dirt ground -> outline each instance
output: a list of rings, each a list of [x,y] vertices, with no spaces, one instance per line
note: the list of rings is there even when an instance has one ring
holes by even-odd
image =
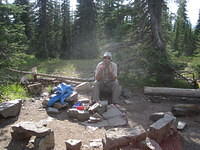
[[[11,129],[11,125],[23,121],[33,121],[37,122],[41,120],[47,120],[47,127],[51,128],[54,132],[55,140],[55,150],[66,150],[65,141],[68,139],[80,139],[82,142],[82,150],[88,150],[93,149],[89,146],[90,140],[103,138],[105,133],[107,129],[103,128],[96,128],[98,129],[87,127],[82,125],[77,121],[71,120],[67,117],[66,110],[63,110],[61,113],[52,115],[47,114],[46,110],[42,106],[41,101],[38,97],[37,99],[31,99],[33,100],[24,101],[21,111],[18,117],[0,120],[0,150],[13,150],[32,149],[30,148],[22,148],[22,145],[17,145],[11,141],[11,137],[10,133]],[[168,101],[162,101],[158,103],[152,103],[147,97],[143,95],[141,91],[133,92],[133,97],[128,101],[131,101],[131,104],[125,104],[122,99],[121,107],[125,107],[128,119],[128,127],[133,127],[138,125],[142,125],[146,130],[152,122],[148,119],[150,115],[155,112],[164,112],[171,111],[171,107],[176,104],[181,102],[166,100]],[[184,130],[180,132],[183,138],[183,146],[185,150],[200,150],[200,129],[199,131],[200,123],[200,116],[195,116],[193,117],[187,117],[177,118],[177,120],[181,120],[186,122],[187,126]],[[97,150],[103,149],[100,147],[95,149]],[[83,95],[82,95],[82,97],[88,97]]]

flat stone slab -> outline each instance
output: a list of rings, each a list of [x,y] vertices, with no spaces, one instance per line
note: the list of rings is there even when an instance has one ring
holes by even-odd
[[[129,145],[129,143],[135,143],[146,139],[146,132],[144,128],[140,125],[133,128],[117,128],[109,129],[105,134],[105,139],[103,141],[104,149],[107,150],[108,150],[121,147],[124,146]]]
[[[39,137],[42,137],[47,135],[50,134],[51,130],[50,128],[45,127],[40,124],[39,124],[32,122],[21,122],[12,126],[13,133],[16,135],[16,134],[20,133],[19,135],[19,137],[21,133],[27,135]]]
[[[124,115],[115,105],[111,104],[112,105],[107,106],[107,111],[106,112],[102,114],[105,119],[113,118],[114,117],[119,116],[123,116]]]
[[[160,129],[166,126],[168,124],[173,122],[171,121],[173,121],[177,118],[168,114],[165,114],[163,118],[160,119],[151,125],[150,128],[156,129]]]
[[[154,112],[156,113],[152,113],[149,118],[150,120],[154,122],[164,117],[165,114],[168,114],[173,116],[172,112]]]
[[[15,99],[17,100],[13,100],[1,103],[0,106],[0,115],[4,117],[4,118],[13,117],[17,116],[19,114],[21,107],[21,103],[22,103],[20,99]]]
[[[95,123],[90,123],[86,122],[80,123],[87,126],[100,127],[115,127],[124,126],[128,124],[128,121],[126,115],[119,110],[115,105],[108,105],[107,107],[107,111],[102,114],[103,118],[103,120]]]

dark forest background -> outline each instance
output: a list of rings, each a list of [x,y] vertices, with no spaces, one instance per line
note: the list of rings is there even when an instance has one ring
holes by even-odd
[[[0,0],[0,68],[2,84],[7,83],[7,79],[5,76],[5,69],[9,67],[20,68],[24,65],[33,63],[35,61],[41,61],[51,59],[60,59],[64,60],[81,59],[90,59],[99,58],[103,51],[109,51],[113,52],[114,57],[119,65],[120,75],[119,79],[125,83],[133,83],[129,81],[141,81],[145,83],[157,83],[165,86],[170,85],[177,79],[178,71],[183,70],[187,70],[191,71],[195,80],[199,79],[200,73],[200,14],[196,24],[193,28],[188,18],[186,8],[187,4],[186,0],[177,0],[178,10],[176,14],[170,13],[166,3],[170,2],[166,0],[89,0],[77,0],[77,8],[74,12],[70,8],[70,0],[38,0],[34,1],[24,0],[16,0],[12,3],[2,0]],[[189,74],[186,78],[191,76]]]

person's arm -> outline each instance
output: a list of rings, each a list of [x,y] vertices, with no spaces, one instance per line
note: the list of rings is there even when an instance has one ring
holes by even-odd
[[[98,64],[96,68],[95,75],[95,80],[99,81],[100,80],[101,80],[103,76],[103,72],[104,66],[103,64]]]

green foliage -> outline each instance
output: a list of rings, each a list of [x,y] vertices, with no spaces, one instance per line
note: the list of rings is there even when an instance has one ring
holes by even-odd
[[[76,58],[93,58],[97,56],[98,51],[96,35],[96,19],[97,15],[94,0],[86,0],[82,1],[78,1],[76,16],[74,26],[73,32],[74,30],[73,47],[73,56]]]
[[[6,101],[9,100],[20,99],[27,98],[28,97],[27,92],[21,85],[17,84],[13,83],[15,84],[1,85],[0,88],[0,102]]]
[[[27,44],[27,40],[26,36],[24,32],[24,25],[20,23],[15,23],[11,20],[15,19],[13,18],[12,17],[23,12],[23,10],[19,7],[15,5],[11,5],[6,4],[2,5],[1,4],[1,9],[4,10],[1,14],[0,12],[0,17],[3,18],[0,23],[1,24],[0,29],[0,51],[1,49],[0,56],[0,66],[3,67],[10,66],[14,66],[27,49],[28,48]]]
[[[199,11],[199,16],[196,27],[195,26],[194,36],[195,48],[196,48],[195,51],[196,49],[195,53],[200,54],[200,13]]]
[[[146,79],[144,75],[140,76],[136,73],[138,72],[130,72],[128,73],[121,73],[119,76],[119,80],[122,85],[126,87],[132,88],[137,87],[143,87],[145,84],[150,86],[152,85],[156,85],[156,81],[152,78],[151,79],[146,77]]]
[[[180,80],[176,79],[177,80],[173,80],[173,81],[170,86],[170,87],[179,88],[192,88],[190,89],[194,88],[189,84],[187,84],[189,83],[184,80]]]
[[[110,1],[105,0],[103,1],[99,1],[97,4],[99,8],[98,11],[98,34],[99,38],[103,38],[107,40],[115,40],[120,41],[124,39],[128,40],[127,39],[127,36],[133,28],[133,19],[132,15],[133,10],[133,6],[129,6],[129,4],[123,4],[124,2],[124,0],[108,0]]]
[[[198,54],[195,58],[194,56],[192,60],[189,64],[189,67],[194,71],[196,79],[200,79],[200,57]]]
[[[195,78],[198,79],[200,78],[200,55],[198,54],[199,55],[195,55],[191,57],[186,56],[176,57],[175,56],[171,56],[176,68],[179,70],[193,72],[195,74]]]
[[[190,21],[189,23],[188,18],[186,12],[186,0],[181,0],[180,2],[179,0],[179,5],[177,18],[175,22],[175,38],[173,42],[174,47],[173,45],[174,50],[178,52],[178,56],[183,55],[187,56],[191,56],[193,53],[195,48],[194,43],[194,37],[191,26]]]
[[[70,15],[70,1],[68,0],[64,0],[62,4],[61,10],[62,16],[62,30],[61,34],[62,38],[61,43],[61,51],[60,58],[70,58],[72,54],[71,53],[71,49],[72,43],[71,38],[72,40],[71,22]]]
[[[122,70],[120,76],[120,80],[128,84],[139,85],[143,85],[147,84],[152,85],[168,83],[172,79],[174,74],[169,67],[173,64],[174,68],[184,71],[186,67],[196,72],[196,76],[199,76],[199,61],[193,58],[194,43],[195,45],[195,54],[200,53],[199,44],[199,20],[194,32],[195,38],[186,14],[186,0],[179,1],[179,10],[175,22],[174,31],[172,28],[173,16],[170,16],[165,1],[160,0],[156,1],[151,0],[147,1],[133,0],[135,1],[117,0],[78,0],[77,12],[75,16],[70,11],[69,0],[53,1],[55,0],[39,0],[29,5],[29,0],[15,0],[16,5],[10,4],[0,4],[0,76],[7,79],[7,75],[4,70],[7,67],[15,67],[24,70],[29,70],[33,67],[38,67],[38,72],[60,74],[58,75],[82,76],[87,77],[88,74],[92,74],[96,63],[92,64],[92,70],[87,69],[90,64],[97,55],[99,51],[97,45],[100,46],[103,51],[108,50],[105,45],[110,43],[113,50],[119,60]],[[64,59],[69,59],[74,57],[79,59],[93,58],[90,60],[69,60],[65,61]],[[85,69],[88,73],[84,75],[79,72],[79,69]],[[117,41],[120,47],[111,44]],[[155,18],[156,22],[152,21],[151,17]],[[45,60],[39,60],[36,58],[45,58]],[[184,55],[193,57],[181,57]],[[166,50],[165,44],[168,44]],[[57,59],[62,58],[62,60]]]
[[[170,55],[170,57],[173,63],[175,68],[179,70],[184,70],[188,65],[188,61],[189,63],[192,58],[192,57],[185,56],[181,56],[177,57],[176,55]]]
[[[123,73],[125,74],[120,74],[119,79],[121,84],[125,86],[130,88],[141,87],[141,88],[145,86],[163,86],[163,83],[157,81],[156,77],[154,76],[138,76],[137,73]],[[184,80],[174,79],[176,80],[172,80],[168,85],[164,85],[167,87],[180,88],[194,88],[189,84],[188,83],[188,82]]]

